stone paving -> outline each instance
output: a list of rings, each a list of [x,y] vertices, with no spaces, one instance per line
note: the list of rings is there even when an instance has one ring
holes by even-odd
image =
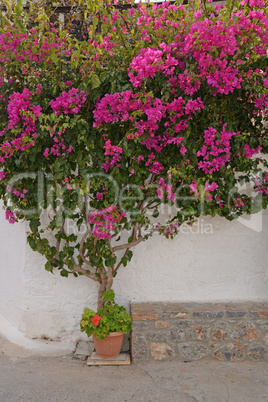
[[[239,362],[203,361],[194,361],[186,363],[178,361],[152,361],[148,363],[137,363],[127,366],[102,367],[104,366],[89,367],[81,357],[92,345],[81,345],[76,351],[80,358],[75,359],[73,353],[56,357],[39,356],[10,343],[0,337],[0,402],[30,402],[69,401],[82,402],[86,401],[99,402],[164,402],[259,402],[268,400],[268,366],[266,362],[243,361]]]

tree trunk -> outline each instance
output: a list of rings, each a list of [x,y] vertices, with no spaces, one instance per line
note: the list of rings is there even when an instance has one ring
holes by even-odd
[[[103,293],[106,291],[111,289],[113,281],[109,280],[109,282],[107,277],[103,277],[105,278],[102,278],[102,283],[100,285],[98,292],[98,310],[104,307],[103,297]]]

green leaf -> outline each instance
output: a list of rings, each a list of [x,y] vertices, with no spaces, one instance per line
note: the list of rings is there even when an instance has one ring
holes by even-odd
[[[152,215],[155,219],[156,218],[159,216],[159,212],[156,208],[156,211],[155,209]]]
[[[39,225],[40,227],[40,221],[37,219],[32,219],[30,222],[30,227],[32,231],[33,232],[37,232],[38,230]]]
[[[91,81],[92,89],[94,89],[98,88],[101,84],[101,82],[97,74],[96,73],[92,73],[91,76]]]
[[[127,254],[127,257],[129,261],[132,259],[133,253],[130,249]]]
[[[50,261],[47,261],[45,265],[45,269],[49,272],[53,273],[53,269],[52,265]]]
[[[98,24],[99,20],[97,17],[93,17],[92,20],[92,22],[95,29]]]
[[[51,60],[57,65],[58,65],[59,58],[58,57],[55,53],[51,56]]]
[[[32,237],[28,237],[27,240],[29,244],[33,251],[36,251],[37,249],[35,238],[34,240]]]

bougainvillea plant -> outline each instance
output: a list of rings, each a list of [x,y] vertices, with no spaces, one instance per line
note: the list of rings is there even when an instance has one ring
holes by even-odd
[[[144,3],[120,5],[118,0],[73,2],[72,17],[84,22],[84,37],[78,41],[61,16],[57,19],[51,1],[33,2],[25,12],[20,1],[14,6],[6,0],[7,10],[1,14],[0,53],[0,196],[3,201],[6,217],[10,224],[26,220],[29,224],[28,241],[31,248],[46,257],[45,270],[59,269],[62,276],[83,275],[99,283],[98,306],[103,307],[103,292],[109,290],[119,269],[130,261],[133,247],[158,234],[172,238],[178,233],[182,224],[191,224],[201,215],[219,216],[232,220],[244,214],[256,213],[268,205],[268,131],[265,125],[268,106],[268,66],[267,62],[268,32],[267,6],[264,0],[227,1],[225,6],[191,0],[186,7],[179,2],[155,4]],[[169,206],[169,220],[163,221],[160,210],[164,204]]]

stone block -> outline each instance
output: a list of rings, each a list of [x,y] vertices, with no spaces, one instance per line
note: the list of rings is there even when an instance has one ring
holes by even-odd
[[[207,305],[202,307],[196,308],[193,311],[193,317],[204,319],[211,319],[222,318],[224,315],[224,306],[220,305]]]
[[[227,332],[225,330],[219,329],[214,329],[211,334],[213,340],[218,341],[223,341],[227,340],[229,336]]]
[[[263,338],[264,343],[267,345],[268,345],[268,334],[266,334]]]
[[[152,326],[151,327],[151,322],[141,321],[133,321],[132,324],[132,331],[135,332],[143,332],[147,330],[150,330]]]
[[[156,321],[155,324],[155,328],[166,328],[170,327],[170,323],[166,321]]]
[[[168,340],[172,342],[181,342],[185,341],[185,332],[183,330],[179,329],[171,329],[168,336]]]
[[[92,353],[94,349],[94,343],[90,341],[79,341],[77,344],[76,349],[73,356],[76,359],[83,360],[83,361],[87,359]]]
[[[150,320],[158,318],[157,307],[158,307],[158,303],[133,303],[131,306],[131,315],[133,320]]]
[[[232,319],[239,319],[245,317],[247,313],[246,310],[240,308],[236,306],[228,305],[226,307],[226,317]]]
[[[238,319],[242,318],[246,316],[246,312],[244,311],[226,311],[226,317],[230,319]]]
[[[257,331],[253,323],[249,322],[242,322],[238,324],[237,324],[232,334],[232,336],[236,341],[237,342],[246,341],[250,341],[251,342],[258,339],[259,337],[259,331]]]
[[[225,328],[227,327],[227,322],[223,321],[217,321],[216,326],[217,324],[217,328],[222,328],[220,329]]]
[[[132,345],[131,349],[132,359],[135,363],[135,361],[143,360],[147,360],[148,356],[148,348],[146,340],[143,336],[137,336],[134,334],[132,334]]]
[[[151,343],[150,345],[151,355],[153,359],[158,360],[164,360],[168,359],[176,357],[175,356],[175,352],[173,348],[169,345],[166,343]]]
[[[130,334],[129,332],[125,334],[124,333],[124,337],[123,344],[121,350],[122,353],[129,352],[130,348]]]
[[[261,318],[262,319],[267,319],[268,317],[268,310],[266,311],[251,311],[249,312],[250,318],[257,319]]]
[[[268,318],[268,303],[256,303],[250,307],[249,310],[249,314],[251,318],[256,319],[267,320]]]
[[[164,308],[163,314],[163,318],[182,318],[182,319],[190,317],[189,316],[189,312],[184,306],[180,304],[176,304],[172,303],[173,304],[166,305]]]
[[[156,342],[161,341],[166,341],[167,339],[167,332],[160,331],[156,331],[156,332],[151,331],[146,333],[146,337],[148,340]]]
[[[253,322],[256,323],[254,324],[260,325],[262,330],[267,331],[268,331],[268,321],[265,321],[257,320]]]
[[[211,328],[209,327],[200,326],[196,325],[191,325],[193,326],[189,326],[186,330],[186,332],[188,336],[191,340],[198,340],[200,341],[209,339]]]
[[[268,355],[268,348],[267,348],[262,345],[257,343],[253,343],[250,347],[249,350],[248,355],[251,360],[256,361],[264,360]]]
[[[231,343],[230,343],[220,347],[214,351],[214,357],[219,360],[226,361],[232,361],[243,360],[244,358],[244,346]]]
[[[175,320],[177,321],[174,320],[172,323],[175,325],[173,326],[182,327],[187,327],[192,324],[192,321],[188,320],[177,320],[179,321]]]
[[[145,313],[132,313],[132,319],[135,320],[155,320],[159,318],[159,315],[156,313],[147,313],[143,312]]]
[[[131,313],[132,319],[133,321],[138,320],[155,320],[159,318],[159,316],[157,312],[157,308],[158,304],[156,303],[139,303],[135,304],[135,303],[131,305]]]
[[[208,355],[209,351],[207,347],[201,344],[191,343],[187,343],[179,346],[179,351],[182,356],[184,359],[189,361],[194,360],[198,360]]]

